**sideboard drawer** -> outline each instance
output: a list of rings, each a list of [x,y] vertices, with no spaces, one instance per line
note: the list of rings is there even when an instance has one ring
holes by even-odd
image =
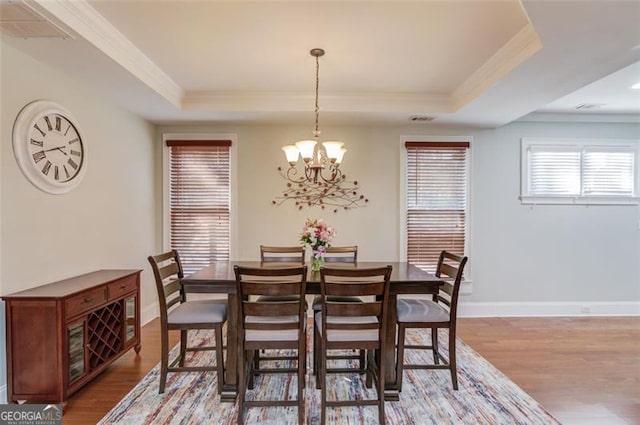
[[[96,289],[68,299],[65,301],[66,313],[67,318],[78,315],[87,311],[91,310],[95,307],[106,302],[107,301],[106,286],[103,286]]]
[[[108,285],[108,294],[109,300],[115,299],[125,294],[135,291],[137,288],[137,275],[133,275],[118,281],[113,282]]]

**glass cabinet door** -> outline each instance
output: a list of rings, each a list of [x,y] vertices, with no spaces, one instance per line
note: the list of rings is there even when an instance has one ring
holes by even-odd
[[[127,343],[136,337],[136,324],[137,320],[136,315],[137,310],[136,305],[136,296],[132,296],[125,299],[125,338],[125,342]]]
[[[85,322],[81,321],[67,327],[68,353],[69,375],[69,383],[71,383],[85,374]]]

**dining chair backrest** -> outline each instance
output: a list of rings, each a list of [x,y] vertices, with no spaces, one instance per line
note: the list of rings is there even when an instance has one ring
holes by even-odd
[[[261,245],[260,250],[261,262],[271,262],[288,263],[304,265],[305,263],[305,246],[267,246]]]
[[[306,266],[296,267],[270,268],[252,268],[235,266],[236,286],[239,303],[240,331],[251,330],[263,332],[289,330],[298,330],[302,333],[306,317],[304,296],[306,289]],[[261,301],[260,296],[284,297],[280,300],[276,298],[268,301]],[[277,317],[280,319],[269,321],[269,317]],[[293,295],[298,296],[293,298],[286,298]]]
[[[320,271],[321,278],[322,338],[326,339],[328,334],[337,331],[377,331],[380,341],[384,341],[388,308],[389,284],[392,266],[378,268],[350,269],[323,267]],[[351,296],[363,297],[360,303],[335,301],[335,297],[348,297]],[[376,317],[377,321],[359,321],[358,318],[364,318]]]
[[[181,284],[181,280],[184,276],[184,274],[179,254],[177,250],[173,250],[157,255],[147,257],[150,263],[154,274],[159,303],[160,316],[162,322],[166,323],[168,312],[176,305],[186,301],[186,297]]]
[[[460,256],[444,250],[440,253],[435,275],[443,280],[444,284],[440,286],[440,292],[433,295],[433,301],[445,306],[446,309],[449,310],[450,317],[455,319],[457,312],[458,297],[463,274],[464,268],[468,260],[467,256]]]
[[[326,248],[324,259],[325,263],[357,263],[358,246],[334,246]]]

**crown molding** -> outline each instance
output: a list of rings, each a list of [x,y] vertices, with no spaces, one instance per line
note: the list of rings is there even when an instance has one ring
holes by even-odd
[[[311,110],[315,99],[313,93],[248,92],[236,91],[232,92],[200,91],[186,92],[182,103],[183,109],[188,110],[201,109],[205,110],[234,111],[270,111],[307,112]],[[433,113],[446,113],[451,112],[449,98],[445,95],[439,95],[396,93],[331,93],[318,96],[322,112],[388,112],[419,113],[424,110]]]
[[[100,14],[85,0],[59,0],[55,1],[43,0],[33,0],[29,2],[36,5],[55,17],[127,70],[149,87],[174,105],[180,108],[184,95],[184,90]]]
[[[530,22],[524,27],[502,47],[486,62],[459,86],[451,93],[451,104],[454,112],[459,110],[481,94],[542,48],[542,44],[532,24]]]
[[[515,121],[522,122],[576,122],[611,123],[640,123],[640,113],[612,113],[608,114],[596,113],[567,113],[559,112],[555,113],[547,112],[533,112],[518,119]]]

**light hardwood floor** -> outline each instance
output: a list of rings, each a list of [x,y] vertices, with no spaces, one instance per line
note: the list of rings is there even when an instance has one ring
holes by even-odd
[[[601,425],[640,424],[640,317],[613,318],[486,318],[460,319],[458,335],[540,403],[565,425]],[[94,424],[116,404],[159,360],[159,321],[155,320],[142,327],[142,350],[139,357],[132,350],[117,361],[85,388],[71,397],[63,418],[64,425],[81,425]]]

